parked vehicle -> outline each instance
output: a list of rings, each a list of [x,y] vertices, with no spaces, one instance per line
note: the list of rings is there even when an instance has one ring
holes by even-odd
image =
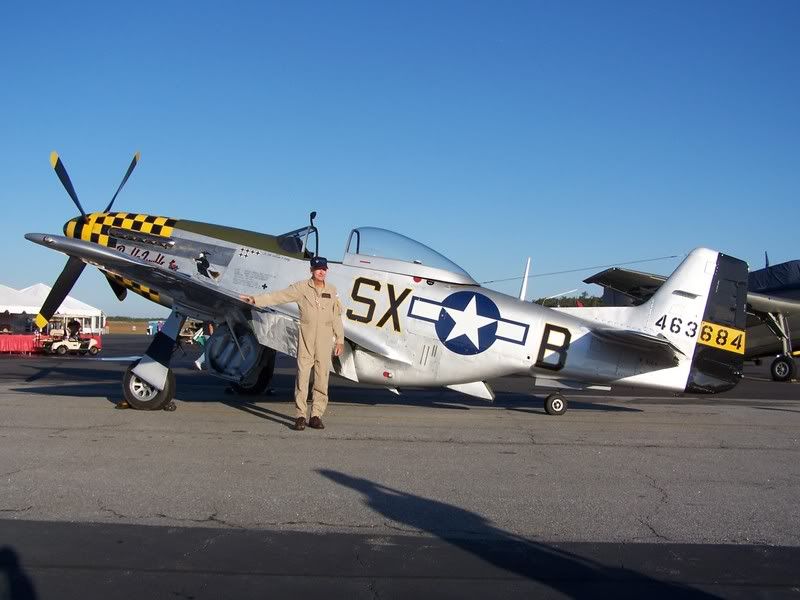
[[[100,350],[98,342],[93,338],[87,338],[69,339],[66,338],[58,340],[49,340],[44,342],[43,347],[45,353],[56,354],[62,356],[68,353],[77,353],[81,355],[97,355]]]

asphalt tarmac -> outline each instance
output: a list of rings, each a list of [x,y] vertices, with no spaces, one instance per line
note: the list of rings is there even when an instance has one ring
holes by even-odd
[[[291,431],[293,363],[282,357],[276,370],[274,397],[243,398],[226,394],[224,382],[189,368],[198,350],[176,358],[177,412],[115,410],[125,363],[74,357],[0,357],[0,598],[113,598],[416,597],[800,597],[800,384],[769,382],[766,367],[748,367],[746,379],[732,391],[718,396],[677,397],[635,390],[569,394],[570,410],[562,417],[547,416],[525,377],[493,381],[498,400],[492,404],[447,391],[408,390],[398,397],[383,389],[356,387],[333,377],[325,431]],[[149,340],[135,336],[107,336],[102,358],[140,354]]]

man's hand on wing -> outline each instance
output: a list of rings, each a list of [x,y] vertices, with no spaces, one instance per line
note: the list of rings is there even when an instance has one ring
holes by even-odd
[[[334,356],[340,356],[343,352],[344,344],[341,342],[337,342],[335,345],[334,352]]]

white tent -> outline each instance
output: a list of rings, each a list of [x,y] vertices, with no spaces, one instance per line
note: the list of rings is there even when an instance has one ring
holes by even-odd
[[[0,331],[6,329],[19,333],[32,330],[32,320],[38,313],[50,291],[50,287],[42,283],[38,283],[20,290],[16,290],[4,285],[0,285]],[[105,316],[102,311],[68,295],[55,314],[53,320],[59,320],[63,323],[73,318],[81,322],[83,333],[100,333],[105,326]]]

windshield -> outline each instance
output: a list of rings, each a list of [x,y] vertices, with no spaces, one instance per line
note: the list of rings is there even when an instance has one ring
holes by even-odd
[[[471,276],[458,265],[429,247],[417,241],[395,232],[380,228],[370,227],[363,227],[352,230],[348,244],[347,253],[391,259],[443,270],[458,274],[471,280]]]
[[[307,226],[281,235],[277,237],[277,242],[280,248],[285,251],[290,253],[297,254],[303,252],[303,245],[308,235],[311,239],[307,245],[313,247],[316,234],[316,229]],[[304,254],[305,258],[310,258],[312,255],[306,246]]]

